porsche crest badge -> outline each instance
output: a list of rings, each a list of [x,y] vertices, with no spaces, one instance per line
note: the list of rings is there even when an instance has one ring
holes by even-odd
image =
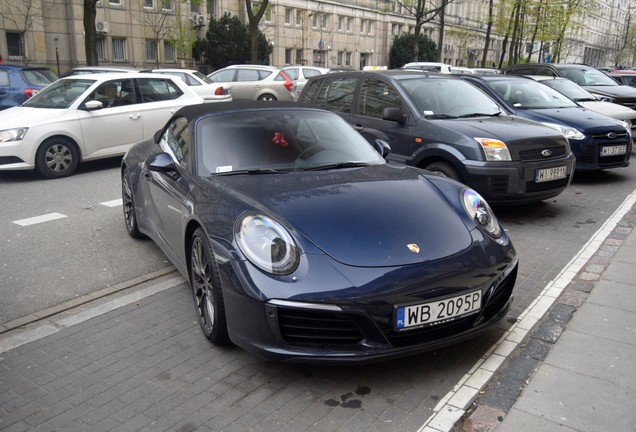
[[[407,246],[410,251],[417,254],[418,253],[420,252],[420,249],[418,245],[413,243],[412,244],[408,244]]]

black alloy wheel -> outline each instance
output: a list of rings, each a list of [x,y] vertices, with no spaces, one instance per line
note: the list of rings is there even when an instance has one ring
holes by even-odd
[[[225,344],[231,342],[228,335],[223,298],[217,264],[213,255],[208,237],[202,229],[198,228],[193,235],[191,244],[190,261],[190,283],[198,322],[206,338],[216,344]]]
[[[430,171],[435,174],[453,179],[454,180],[461,181],[460,175],[455,168],[448,164],[444,162],[434,162],[425,167],[426,170]]]
[[[122,171],[122,199],[124,218],[125,223],[128,234],[133,238],[139,239],[144,237],[139,230],[137,220],[132,189],[132,183],[127,169],[125,167]]]

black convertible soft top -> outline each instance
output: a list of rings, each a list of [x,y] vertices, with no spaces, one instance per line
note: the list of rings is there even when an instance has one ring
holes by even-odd
[[[239,111],[265,109],[290,109],[297,110],[302,108],[323,109],[316,105],[292,102],[272,101],[232,101],[230,102],[208,103],[203,104],[191,105],[180,108],[172,117],[184,117],[189,121],[201,116],[212,113]]]

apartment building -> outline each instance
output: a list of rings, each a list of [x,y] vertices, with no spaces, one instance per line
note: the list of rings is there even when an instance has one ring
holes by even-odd
[[[351,0],[337,1],[299,0],[270,0],[268,10],[259,25],[272,47],[271,64],[280,67],[291,64],[308,64],[327,67],[349,67],[357,69],[368,65],[375,66],[387,65],[392,40],[395,35],[413,31],[414,19],[398,2],[390,0]],[[96,28],[98,32],[97,51],[100,65],[123,64],[136,67],[197,67],[202,64],[191,53],[181,54],[173,41],[175,28],[189,36],[204,39],[210,17],[219,17],[228,12],[247,22],[244,0],[99,0],[97,4]],[[85,64],[83,9],[84,0],[1,0],[0,5],[0,54],[6,61],[45,65],[62,73],[73,67]],[[632,0],[599,0],[600,7],[589,14],[568,40],[570,46],[566,61],[610,64],[613,60],[609,54],[623,36]],[[475,66],[482,60],[489,0],[455,0],[445,10],[442,61],[454,65]],[[494,34],[487,55],[487,64],[498,64],[503,48],[503,35]],[[437,42],[440,30],[440,17],[424,24],[422,32]]]

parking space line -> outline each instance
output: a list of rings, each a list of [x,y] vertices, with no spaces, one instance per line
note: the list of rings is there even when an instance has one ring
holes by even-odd
[[[27,226],[50,221],[60,219],[68,217],[64,214],[53,212],[55,213],[51,213],[43,215],[30,218],[13,221],[13,223],[22,226]]]
[[[434,409],[433,413],[417,432],[448,432],[462,416],[494,375],[498,368],[522,341],[525,336],[543,316],[576,274],[582,269],[622,219],[636,203],[636,189],[624,201],[614,213],[580,250],[557,276],[554,280],[550,281],[529,307],[517,317],[517,321],[471,369],[470,373],[461,380],[440,402]]]
[[[100,203],[100,205],[102,205],[108,207],[114,207],[121,206],[123,203],[122,199],[120,197],[119,199],[108,201]]]

